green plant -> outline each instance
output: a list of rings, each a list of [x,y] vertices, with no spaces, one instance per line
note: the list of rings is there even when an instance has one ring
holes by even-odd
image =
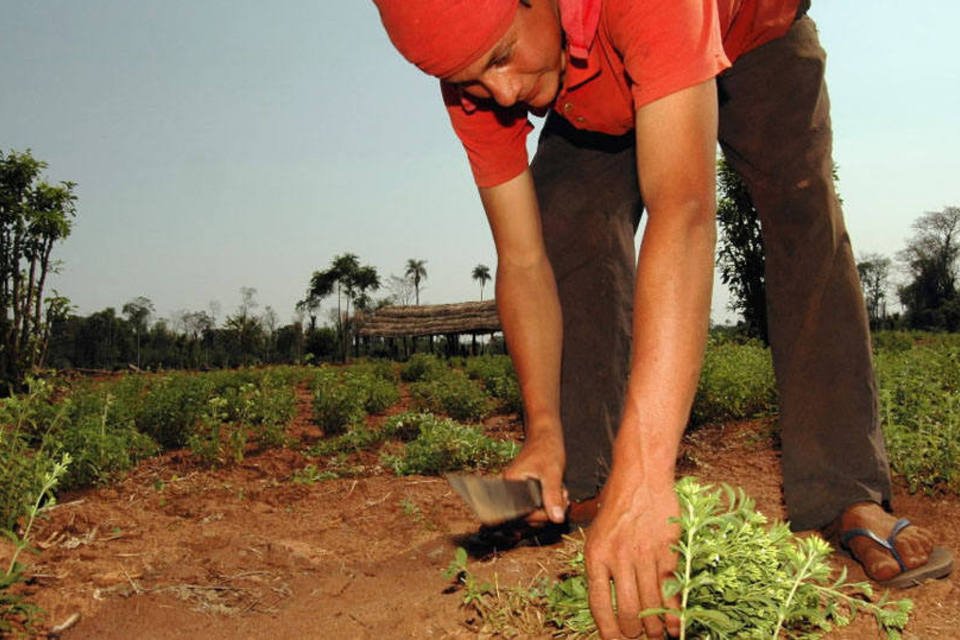
[[[418,382],[410,384],[410,391],[415,408],[436,413],[443,413],[457,420],[480,420],[490,414],[491,402],[484,390],[460,371],[448,369],[443,375],[428,381]]]
[[[415,414],[419,432],[416,438],[404,445],[399,455],[386,454],[382,458],[384,463],[400,475],[422,474],[435,475],[450,471],[464,469],[490,469],[502,466],[516,455],[519,449],[515,442],[493,439],[485,435],[481,427],[462,424],[450,419],[439,418],[429,414]]]
[[[326,456],[365,450],[381,442],[384,438],[383,433],[369,429],[363,426],[351,426],[345,432],[333,437],[324,439],[317,442],[307,450],[308,455],[315,456]]]
[[[364,399],[355,387],[349,387],[343,383],[336,371],[329,368],[321,368],[318,372],[314,383],[313,416],[315,423],[322,428],[326,436],[335,436],[346,432],[350,426],[361,422],[365,416]]]
[[[400,377],[405,382],[413,382],[428,381],[444,374],[449,368],[445,362],[435,356],[428,354],[418,353],[411,356],[407,362],[400,368]]]
[[[891,601],[885,595],[875,602],[869,583],[847,583],[845,571],[833,580],[827,559],[832,549],[819,537],[797,538],[783,522],[770,526],[742,490],[704,486],[686,477],[676,484],[681,507],[678,569],[664,587],[666,596],[678,596],[681,604],[678,610],[656,609],[643,611],[642,615],[675,614],[682,622],[681,638],[740,639],[816,638],[831,629],[849,624],[861,611],[872,616],[889,639],[899,638],[912,605],[909,600]],[[536,608],[554,629],[554,638],[596,638],[596,628],[589,609],[582,540],[569,539],[567,570],[558,580],[539,582],[532,587],[513,589],[474,589],[472,607],[485,619],[503,627],[513,625],[515,631],[526,610]]]
[[[59,428],[50,430],[45,437],[46,448],[52,450],[62,450],[70,454],[73,462],[61,483],[62,487],[68,489],[84,487],[109,480],[119,472],[128,470],[140,459],[156,453],[159,446],[148,436],[138,431],[130,415],[115,411],[115,399],[109,392],[95,399],[99,404],[89,402],[93,395],[67,398],[63,403],[68,409],[68,419]]]
[[[740,344],[726,342],[708,345],[698,386],[692,408],[691,421],[695,425],[751,417],[772,412],[776,407],[776,392],[771,358],[769,350],[756,343]]]
[[[327,472],[321,472],[315,464],[309,464],[304,467],[295,470],[290,480],[296,484],[311,485],[321,481],[337,477],[335,473]]]
[[[480,381],[489,395],[497,400],[501,411],[511,413],[522,413],[523,409],[522,400],[519,384],[510,357],[503,355],[484,355],[466,359],[464,370],[470,378]]]
[[[165,449],[182,447],[193,433],[195,424],[206,409],[206,404],[212,393],[211,387],[216,378],[193,374],[178,374],[154,377],[146,384],[144,389],[135,397],[127,396],[126,400],[134,403],[134,418],[138,429],[149,435]]]
[[[916,347],[877,352],[875,359],[882,425],[892,468],[905,477],[912,491],[922,489],[928,492],[943,490],[960,491],[960,342],[937,337],[922,339],[918,336]]]
[[[209,464],[223,463],[227,461],[225,455],[228,450],[224,447],[223,434],[227,417],[227,400],[220,396],[216,396],[208,400],[206,410],[202,413],[196,426],[188,438],[187,445],[190,450],[202,460]],[[227,434],[230,439],[231,452],[236,458],[235,443],[232,434]],[[240,426],[236,431],[243,431]],[[245,436],[242,443],[245,444]],[[242,449],[240,453],[242,458]]]
[[[13,630],[15,623],[29,631],[33,628],[33,619],[40,610],[34,605],[25,601],[20,595],[10,591],[13,586],[24,581],[24,566],[17,561],[24,550],[31,550],[30,543],[32,529],[37,517],[56,503],[54,490],[67,471],[71,462],[70,454],[64,452],[59,461],[53,461],[43,474],[39,489],[28,504],[23,505],[23,515],[25,522],[20,535],[11,528],[3,528],[2,533],[13,543],[14,551],[4,573],[0,577],[0,634]]]

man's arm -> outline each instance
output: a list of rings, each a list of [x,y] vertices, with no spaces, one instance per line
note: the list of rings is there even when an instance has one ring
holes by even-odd
[[[673,488],[676,458],[699,376],[709,319],[715,240],[715,157],[717,125],[717,97],[713,79],[655,101],[636,112],[637,158],[641,191],[649,215],[639,256],[635,291],[631,369],[621,426],[615,441],[611,474],[602,493],[600,512],[587,534],[586,555],[591,608],[603,638],[637,637],[642,629],[638,614],[642,609],[678,606],[677,600],[663,601],[662,584],[676,568],[676,556],[669,547],[677,541],[679,528],[668,520],[680,514]],[[655,616],[642,620],[648,637],[661,637],[663,623]],[[609,588],[610,579],[616,586],[618,612],[614,615]],[[679,633],[679,619],[667,618],[667,628],[672,635]]]
[[[559,409],[560,368],[562,344],[562,321],[554,276],[544,247],[538,206],[532,178],[529,169],[499,186],[480,189],[481,198],[493,234],[498,256],[496,291],[499,315],[521,388],[526,417],[526,439],[521,452],[505,471],[504,476],[514,478],[536,477],[541,480],[546,514],[553,522],[563,522],[566,505],[562,484],[565,456]]]

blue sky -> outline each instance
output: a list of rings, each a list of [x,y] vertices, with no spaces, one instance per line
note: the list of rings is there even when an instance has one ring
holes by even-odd
[[[421,301],[435,303],[476,299],[480,291],[469,275],[477,263],[495,266],[495,253],[465,159],[441,108],[436,83],[402,60],[389,45],[372,3],[292,0],[269,3],[247,1],[3,0],[0,48],[0,150],[30,150],[49,164],[48,179],[78,182],[79,208],[74,233],[56,252],[64,265],[51,284],[86,314],[143,295],[153,300],[159,316],[204,309],[214,300],[226,315],[240,302],[240,287],[255,287],[261,308],[269,304],[286,323],[313,270],[326,267],[334,256],[349,250],[386,276],[402,273],[407,258],[426,259],[428,274]],[[826,50],[841,191],[855,251],[895,255],[909,235],[911,222],[925,212],[960,203],[960,64],[953,46],[960,4],[944,0],[900,1],[820,0],[812,8]],[[729,317],[718,294],[713,318]]]

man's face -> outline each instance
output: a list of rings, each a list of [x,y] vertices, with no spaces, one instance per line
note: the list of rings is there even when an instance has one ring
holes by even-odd
[[[565,65],[565,57],[562,47],[559,15],[553,0],[533,0],[531,6],[521,4],[509,29],[493,48],[464,69],[443,79],[459,86],[466,94],[479,99],[492,99],[500,106],[509,107],[521,102],[536,110],[550,106],[560,89]]]

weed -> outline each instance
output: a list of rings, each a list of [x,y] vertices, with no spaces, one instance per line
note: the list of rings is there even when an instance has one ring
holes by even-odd
[[[290,480],[296,484],[312,485],[325,479],[330,479],[325,472],[321,472],[315,464],[309,464],[304,467],[295,470]]]

